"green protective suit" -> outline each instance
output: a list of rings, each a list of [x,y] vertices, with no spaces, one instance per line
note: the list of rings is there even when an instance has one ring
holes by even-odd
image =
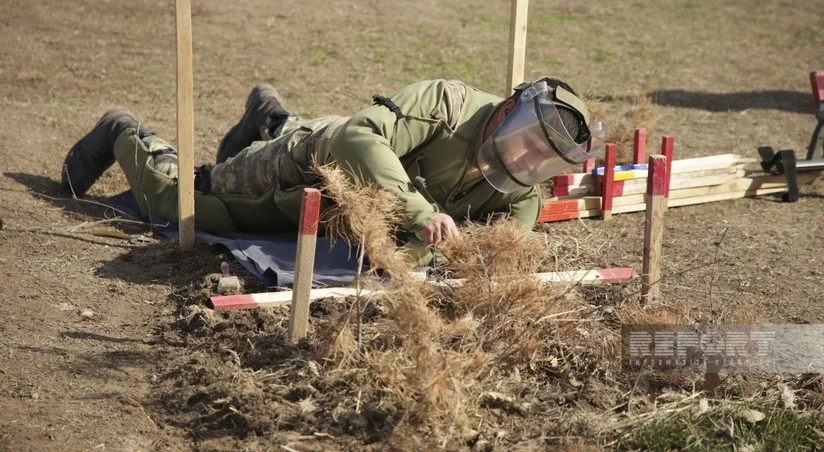
[[[482,143],[484,128],[503,99],[477,90],[457,81],[434,80],[412,84],[362,110],[350,118],[332,117],[308,121],[291,118],[275,138],[262,131],[262,139],[226,162],[211,169],[211,194],[195,193],[196,228],[215,233],[241,231],[258,232],[291,230],[297,228],[302,188],[319,184],[310,167],[312,160],[333,162],[399,197],[405,206],[404,230],[413,233],[427,225],[439,211],[448,214],[456,220],[486,220],[491,213],[509,215],[529,229],[535,223],[540,207],[539,188],[533,187],[506,194],[498,192],[480,176],[474,164],[475,154]],[[132,130],[126,130],[115,143],[115,157],[125,173],[143,214],[177,222],[177,168],[168,169],[171,146],[156,136],[139,139]],[[407,247],[412,258],[425,264],[432,255],[413,237]],[[164,155],[164,165],[157,166],[158,155]]]
[[[406,217],[403,228],[410,231],[417,231],[429,223],[438,211],[446,213],[458,220],[482,220],[491,213],[509,214],[531,229],[539,212],[539,188],[533,187],[506,194],[498,192],[482,178],[475,178],[475,183],[465,180],[468,171],[474,164],[476,153],[482,143],[485,126],[503,99],[477,90],[459,82],[439,80],[414,83],[388,97],[398,110],[380,104],[364,109],[351,117],[333,138],[330,157],[345,169],[350,168],[367,182],[371,182],[397,195],[405,205]],[[418,176],[425,179],[426,193],[422,193],[412,182]]]

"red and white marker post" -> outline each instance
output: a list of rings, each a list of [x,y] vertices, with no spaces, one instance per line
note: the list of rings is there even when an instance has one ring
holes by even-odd
[[[636,128],[634,134],[633,164],[641,164],[645,163],[646,140],[647,138],[646,130],[643,128]]]
[[[613,143],[608,143],[606,146],[605,156],[604,177],[602,185],[602,218],[605,222],[611,220],[612,214],[612,209],[614,193],[614,170],[616,162],[617,146]]]
[[[641,296],[643,300],[650,301],[660,296],[660,287],[661,267],[660,263],[662,250],[663,224],[664,213],[667,209],[666,188],[668,177],[668,163],[666,157],[659,155],[649,156],[646,201],[646,214],[643,257],[642,282]]]
[[[312,285],[314,262],[320,211],[321,192],[313,188],[304,188],[301,202],[301,206],[294,278],[290,311],[289,334],[290,339],[294,344],[307,335],[308,328],[310,297]]]

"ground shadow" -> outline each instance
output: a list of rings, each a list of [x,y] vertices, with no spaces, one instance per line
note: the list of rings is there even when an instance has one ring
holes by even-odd
[[[706,110],[712,112],[743,111],[751,109],[763,110],[768,109],[777,110],[794,113],[815,113],[810,93],[782,90],[749,91],[730,93],[716,93],[681,90],[659,90],[647,93],[653,102],[658,105]]]
[[[37,354],[53,355],[65,358],[67,361],[61,364],[71,375],[82,375],[89,378],[106,379],[116,375],[127,375],[126,367],[143,367],[147,369],[151,368],[157,361],[158,352],[154,350],[139,351],[135,350],[114,350],[97,353],[79,353],[75,350],[57,347],[20,346],[16,348],[22,351]]]
[[[682,90],[657,90],[646,93],[653,103],[657,105],[705,110],[712,112],[726,112],[731,111],[740,112],[752,109],[761,110],[776,110],[794,113],[808,114],[814,114],[815,110],[810,93],[784,90],[745,91],[730,93],[718,93]],[[605,96],[600,99],[606,102],[618,101],[629,102],[634,101],[634,96]]]
[[[184,255],[174,243],[161,238],[151,243],[132,244],[126,240],[114,242],[109,238],[90,239],[79,235],[57,232],[48,232],[48,234],[65,237],[90,243],[125,248],[129,251],[108,262],[104,262],[97,272],[97,276],[140,284],[168,284],[176,288],[185,287],[195,281],[201,281],[205,273],[219,273],[220,260],[215,257],[226,249],[219,246],[211,246],[198,242],[194,249]],[[31,196],[45,201],[61,209],[68,214],[75,214],[94,219],[110,219],[116,216],[132,219],[119,211],[105,205],[106,198],[91,196],[76,200],[63,192],[59,182],[43,176],[16,172],[7,172],[2,174],[25,186]],[[130,234],[145,233],[149,230],[149,224],[141,225],[121,224],[113,222],[105,224],[107,229],[114,228]]]
[[[120,343],[134,343],[149,344],[149,341],[142,340],[131,338],[124,338],[107,336],[89,332],[81,331],[63,331],[58,333],[58,337],[63,338],[86,340],[92,340],[101,342]]]
[[[65,193],[62,189],[60,182],[44,176],[17,172],[5,172],[3,175],[25,186],[32,197],[46,201],[68,213],[77,214],[102,219],[112,217],[111,213],[117,210],[112,207],[105,205],[106,198],[94,196],[85,196],[81,198],[73,198],[71,194]],[[117,212],[118,215],[135,219],[121,212]]]

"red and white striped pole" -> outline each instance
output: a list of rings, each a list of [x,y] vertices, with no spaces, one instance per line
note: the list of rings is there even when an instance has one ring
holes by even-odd
[[[308,327],[310,296],[312,285],[314,262],[320,211],[321,192],[313,188],[304,188],[301,203],[296,259],[290,314],[289,333],[290,340],[294,343],[307,336]]]
[[[647,140],[646,130],[643,128],[636,128],[634,134],[634,141],[633,164],[643,164],[645,160],[646,138]]]
[[[612,214],[612,209],[614,193],[614,169],[616,162],[617,146],[613,143],[609,143],[606,145],[605,156],[605,163],[602,187],[602,218],[605,222],[611,220]]]
[[[646,201],[646,208],[641,295],[644,300],[651,301],[660,295],[661,261],[663,229],[663,217],[667,208],[666,187],[668,179],[668,163],[666,157],[659,155],[649,156]]]

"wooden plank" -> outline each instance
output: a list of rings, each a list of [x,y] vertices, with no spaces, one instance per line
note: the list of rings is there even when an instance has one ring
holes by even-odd
[[[735,173],[724,174],[712,176],[693,178],[676,178],[670,181],[671,196],[677,196],[672,194],[672,192],[685,189],[722,185],[745,177],[746,173],[743,169]],[[636,180],[616,182],[615,195],[617,197],[646,193],[646,186],[641,184],[647,182],[648,178],[636,179]]]
[[[547,283],[570,283],[587,285],[596,284],[618,284],[630,282],[639,276],[634,269],[629,267],[618,267],[592,270],[539,273],[532,275],[538,280]],[[293,296],[293,291],[283,291],[261,293],[211,297],[210,302],[213,309],[218,310],[238,310],[253,309],[263,307],[283,307],[291,304]],[[309,294],[310,300],[317,300],[327,298],[340,298],[357,295],[357,289],[349,287],[342,288],[328,288],[312,289]],[[460,287],[464,280],[427,280],[426,283],[442,286]],[[382,290],[362,290],[360,295],[379,295]]]
[[[636,128],[634,134],[633,162],[633,163],[637,164],[641,164],[645,162],[646,142],[646,130],[643,128]]]
[[[670,201],[675,200],[704,197],[727,193],[742,192],[757,190],[774,190],[769,193],[778,193],[787,191],[786,178],[782,175],[768,175],[764,176],[735,178],[726,183],[716,185],[687,188],[670,191]],[[643,194],[618,196],[613,198],[613,212],[616,207],[645,203],[645,198]],[[799,184],[809,183],[817,178],[814,172],[799,174]],[[571,211],[571,200],[564,200],[566,207],[566,211]],[[587,209],[595,208],[589,204],[581,204]],[[585,197],[581,200],[591,199],[593,197]],[[801,175],[804,175],[802,183]]]
[[[290,340],[295,343],[306,336],[308,330],[309,310],[317,235],[319,219],[321,195],[319,190],[312,188],[304,188],[301,203],[298,238],[296,256],[296,263],[290,312],[289,333]]]
[[[587,217],[594,216],[598,215],[601,211],[600,206],[600,197],[596,199],[598,199],[598,208],[591,212],[595,212],[591,215],[582,216],[581,211],[570,212],[562,213],[547,213],[542,210],[539,215],[536,221],[539,223],[546,223],[551,222],[568,220]]]
[[[754,178],[744,178],[746,182],[738,182],[747,188],[736,191],[724,191],[703,195],[684,197],[676,191],[670,192],[674,197],[668,201],[668,207],[677,207],[750,197],[787,192],[786,182],[781,182],[782,176],[761,176]],[[566,214],[567,218],[556,218],[552,216],[539,215],[539,220],[559,221],[567,219],[595,217],[601,214],[601,210],[591,208],[594,197],[581,198],[585,203],[577,215],[571,212]],[[646,211],[646,204],[642,202],[631,204],[624,204],[625,200],[617,201],[625,197],[615,198],[619,205],[614,205],[612,210],[613,214]],[[804,184],[811,183],[822,175],[821,171],[798,173],[798,184]],[[757,179],[754,181],[746,181],[746,179]],[[740,189],[742,185],[734,185]],[[636,197],[636,201],[640,199]]]
[[[194,149],[193,88],[192,46],[191,5],[190,0],[176,0],[177,76],[177,144],[179,172],[178,179],[178,209],[179,245],[181,249],[190,249],[194,243],[194,228],[195,224],[194,209]]]
[[[527,28],[528,0],[511,0],[510,34],[509,49],[507,84],[505,91],[508,96],[512,91],[514,87],[524,81],[524,68]]]
[[[225,296],[215,296],[210,298],[212,308],[218,310],[237,310],[250,309],[260,307],[278,307],[291,305],[294,295],[294,291],[283,291],[279,292],[271,292],[252,294],[248,294]],[[338,298],[357,295],[357,290],[354,288],[344,287],[342,288],[328,288],[312,289],[309,294],[309,300],[312,301],[325,298]],[[373,291],[365,290],[361,290],[361,295],[369,295]]]
[[[754,178],[746,178],[744,170],[737,173],[693,179],[677,179],[673,184],[673,189],[670,193],[670,199],[678,199],[710,195],[718,193],[731,192],[746,190],[761,184],[767,184],[762,188],[787,187],[781,176],[761,176]],[[585,210],[598,209],[601,204],[601,197],[593,195],[587,195],[571,198],[560,199],[550,198],[545,200],[542,209],[542,214],[553,215]],[[644,203],[647,187],[635,182],[648,182],[648,178],[629,181],[614,181],[613,195],[613,210],[617,207]]]
[[[601,203],[602,213],[602,218],[605,222],[611,220],[612,214],[614,180],[614,172],[617,150],[617,146],[613,143],[608,143],[606,147],[605,164],[604,177],[602,189],[602,199]]]
[[[718,170],[701,171],[693,173],[676,174],[671,177],[671,189],[688,188],[709,185],[718,185],[746,175],[742,165],[738,165]],[[575,198],[588,195],[600,195],[600,187],[596,184],[583,184],[579,185],[551,187],[553,197],[547,201]],[[646,191],[647,177],[614,182],[614,195],[618,196],[642,193]]]
[[[672,175],[702,171],[726,169],[732,166],[751,163],[755,163],[756,159],[743,157],[733,154],[724,154],[715,156],[676,160],[672,162],[671,171]],[[592,174],[586,173],[575,173],[556,176],[553,179],[554,186],[590,184],[595,183],[596,179]],[[639,177],[647,177],[646,171],[635,170]]]
[[[666,158],[662,155],[654,155],[649,157],[650,176],[648,178],[644,240],[641,296],[648,301],[659,298],[660,292],[661,262],[664,215],[667,208],[666,199],[667,166]]]

